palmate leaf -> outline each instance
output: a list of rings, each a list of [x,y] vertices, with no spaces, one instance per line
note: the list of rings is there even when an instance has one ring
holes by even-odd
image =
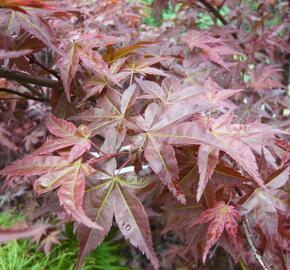
[[[9,49],[9,36],[14,35],[19,35],[21,29],[25,29],[24,30],[38,39],[46,46],[49,47],[57,53],[60,54],[63,52],[58,48],[58,43],[54,34],[48,23],[41,17],[26,10],[25,13],[12,10],[3,10],[5,11],[0,10],[1,17],[0,20],[0,24],[1,34],[3,34],[4,38],[3,44],[5,49]]]
[[[263,91],[275,88],[282,88],[283,86],[281,82],[282,80],[282,70],[279,66],[275,65],[270,65],[262,66],[264,65],[259,65],[252,70],[251,69],[250,76],[250,87],[259,92],[263,92]]]
[[[195,47],[201,50],[201,55],[203,55],[210,60],[215,63],[223,67],[228,70],[231,64],[224,61],[223,57],[229,55],[237,55],[241,53],[229,47],[223,39],[214,37],[210,32],[194,30],[190,30],[182,39],[192,51]]]
[[[147,94],[146,98],[152,99],[152,98],[161,100],[162,103],[169,106],[175,103],[185,102],[189,102],[190,98],[192,103],[194,98],[205,91],[200,87],[183,87],[178,80],[172,77],[168,77],[163,80],[161,86],[155,82],[151,81],[143,80],[137,80],[138,83],[141,89]]]
[[[151,98],[159,99],[165,105],[170,106],[171,104],[184,102],[185,103],[199,104],[201,103],[205,104],[207,102],[213,106],[217,106],[228,108],[235,107],[229,102],[224,100],[230,97],[243,90],[238,89],[236,90],[230,89],[222,89],[219,85],[209,78],[205,82],[202,86],[182,86],[180,82],[173,77],[166,77],[162,82],[161,87],[156,83],[152,81],[142,80],[137,80],[140,87],[147,95],[142,98],[146,98],[153,99]]]
[[[85,96],[82,101],[83,101],[91,97],[96,94],[100,94],[105,88],[113,88],[114,84],[119,84],[123,79],[127,77],[127,75],[125,72],[121,72],[119,71],[122,65],[126,60],[125,58],[124,58],[114,61],[109,68],[110,77],[109,75],[109,79],[105,74],[97,73],[96,73],[87,81],[83,87],[83,89],[85,92]]]
[[[243,215],[248,213],[252,215],[254,219],[254,224],[260,227],[263,232],[272,243],[278,235],[278,212],[282,215],[287,216],[289,213],[289,195],[285,192],[278,189],[283,186],[289,181],[290,165],[278,170],[269,176],[267,180],[268,183],[266,184],[267,190],[259,188],[256,189],[252,194],[242,205],[243,210],[239,212]]]
[[[178,182],[178,168],[173,146],[167,143],[167,130],[177,132],[176,127],[179,122],[183,121],[194,114],[207,110],[210,106],[208,104],[202,105],[204,104],[197,105],[197,104],[184,106],[184,104],[180,103],[175,104],[168,108],[164,109],[159,108],[156,103],[151,103],[147,108],[145,112],[145,118],[140,116],[135,122],[143,129],[143,133],[139,134],[137,141],[142,142],[135,146],[140,149],[144,149],[144,155],[153,171],[158,175],[161,180],[181,203],[185,203],[185,198]],[[178,137],[177,133],[173,133],[171,137]]]
[[[217,118],[203,117],[197,118],[193,121],[188,122],[187,119],[194,114],[206,111],[214,105],[207,101],[207,100],[198,104],[184,103],[177,103],[173,104],[168,108],[160,108],[156,103],[151,103],[147,108],[143,117],[139,116],[135,118],[136,123],[144,132],[137,135],[135,146],[138,149],[144,149],[144,156],[155,173],[159,176],[161,180],[178,199],[183,203],[185,202],[184,198],[178,185],[178,169],[176,160],[174,154],[173,145],[186,145],[193,144],[208,147],[217,155],[218,151],[222,151],[226,153],[242,167],[260,186],[264,187],[264,183],[259,174],[256,159],[254,152],[260,154],[266,149],[265,146],[273,146],[275,134],[281,132],[266,125],[257,123],[250,125],[232,124],[233,118],[233,107],[226,113]],[[200,155],[198,164],[201,177],[197,198],[200,199],[203,190],[217,162],[217,156],[212,163],[207,157]],[[212,103],[223,105],[217,101],[222,101],[231,95],[233,91],[225,90],[217,91],[217,87],[215,83],[208,79],[207,86],[216,92],[216,100]]]
[[[123,141],[126,134],[128,123],[127,119],[128,117],[127,111],[135,102],[138,96],[139,92],[135,84],[133,84],[123,92],[121,99],[119,95],[112,91],[104,93],[98,101],[101,106],[100,108],[93,108],[83,112],[76,118],[90,122],[89,127],[91,131],[92,135],[101,134],[105,134],[105,141],[102,147],[102,151],[109,153],[116,151],[120,146]]]
[[[244,90],[240,89],[225,89],[221,88],[218,84],[209,77],[204,83],[203,86],[205,94],[201,97],[200,101],[203,99],[207,99],[208,101],[214,105],[232,109],[236,107],[229,101],[227,99]]]
[[[242,90],[225,90],[220,87],[210,79],[207,80],[202,88],[186,87],[183,90],[178,82],[170,78],[165,78],[162,83],[163,88],[153,82],[147,81],[137,81],[144,92],[149,94],[149,98],[157,98],[161,100],[164,105],[173,105],[176,103],[182,103],[182,107],[188,107],[188,114],[199,112],[208,108],[217,106],[233,108],[233,105],[223,101],[232,95]],[[145,157],[149,162],[155,173],[159,174],[161,180],[166,183],[170,183],[170,175],[173,182],[179,177],[177,176],[178,170],[177,165],[175,161],[173,147],[167,144],[159,144],[160,140],[168,135],[164,135],[159,131],[150,133],[150,142],[146,145],[144,153]],[[193,133],[196,133],[195,144],[201,144],[198,166],[199,164],[200,178],[197,199],[199,200],[206,185],[217,163],[219,150],[216,148],[220,145],[214,136],[214,130],[212,136],[206,134],[205,130],[201,130],[197,131],[198,124],[193,125]],[[182,130],[178,130],[179,134],[172,135],[171,141],[174,141],[174,136],[178,142],[179,135],[182,137]],[[174,121],[168,123],[168,130],[172,131],[175,130]],[[167,111],[161,113],[162,118],[167,118]],[[189,103],[196,108],[190,109]],[[178,108],[184,111],[180,104]],[[179,109],[176,109],[176,114],[179,114]],[[162,171],[162,165],[167,169]],[[155,122],[161,123],[160,118]],[[205,150],[209,151],[206,155]],[[203,88],[208,90],[204,92]],[[170,189],[175,190],[172,186]]]
[[[58,64],[60,71],[66,95],[68,100],[71,101],[70,92],[70,87],[73,79],[77,71],[80,60],[84,66],[96,72],[98,72],[114,80],[109,69],[108,70],[108,65],[103,59],[101,55],[93,49],[114,44],[119,42],[123,39],[116,37],[110,36],[103,34],[87,34],[80,37],[67,45],[66,53],[59,59]]]
[[[203,262],[205,262],[208,253],[211,247],[218,241],[222,234],[225,228],[232,241],[236,242],[237,226],[238,226],[236,220],[239,216],[239,214],[233,206],[225,204],[224,202],[217,202],[214,207],[203,211],[200,215],[192,224],[193,225],[210,222],[209,228],[208,228],[206,244],[204,249],[203,258]]]
[[[272,147],[275,133],[282,132],[263,124],[244,125],[240,124],[231,124],[233,116],[230,110],[229,112],[216,119],[211,119],[206,118],[195,122],[185,122],[177,124],[174,128],[169,128],[163,131],[159,136],[162,136],[165,142],[170,144],[177,145],[195,144],[206,145],[222,151],[226,153],[242,167],[259,185],[263,187],[264,183],[259,174],[256,160],[254,152],[261,154],[262,148],[268,145]]]
[[[38,194],[42,194],[58,187],[59,187],[58,194],[59,200],[69,214],[71,214],[75,220],[88,226],[99,230],[103,228],[90,220],[85,214],[82,208],[82,203],[85,185],[85,177],[93,173],[94,169],[86,163],[83,163],[79,160],[72,163],[63,157],[51,156],[29,156],[23,159],[15,161],[13,164],[0,171],[0,175],[8,175],[13,176],[20,175],[24,176],[35,175],[43,175],[35,181],[34,188]]]
[[[46,124],[48,129],[52,135],[58,137],[58,139],[50,139],[47,141],[39,148],[34,152],[34,155],[39,155],[48,154],[61,149],[72,146],[68,159],[71,162],[76,159],[83,155],[85,152],[91,148],[91,142],[89,139],[91,133],[86,125],[80,125],[78,128],[73,124],[65,120],[58,118],[51,114],[49,114],[47,118]]]
[[[111,229],[113,218],[114,215],[119,228],[122,233],[129,242],[143,252],[150,261],[155,269],[159,269],[159,263],[153,249],[152,239],[149,221],[143,206],[134,193],[134,189],[140,189],[145,187],[148,183],[140,182],[136,179],[125,179],[122,177],[106,173],[99,173],[92,177],[94,184],[86,190],[85,199],[85,208],[89,217],[93,219],[97,223],[104,227],[104,231],[99,231],[80,225],[78,229],[78,235],[80,246],[78,258],[78,269],[81,269],[84,258],[90,251],[94,249],[100,244]]]
[[[166,77],[168,75],[162,70],[157,68],[151,67],[151,66],[160,62],[168,59],[165,57],[145,57],[141,55],[134,54],[129,57],[128,58],[126,62],[122,67],[121,71],[127,74],[127,76],[130,76],[131,78],[130,80],[132,81],[134,74],[146,74],[157,75]]]
[[[93,230],[86,227],[87,226],[80,225],[77,231],[79,241],[78,268],[81,269],[81,266],[86,255],[96,248],[104,239],[111,229],[112,224],[113,220],[113,211],[114,199],[111,195],[112,189],[111,183],[109,182],[107,183],[96,187],[95,191],[90,192],[86,192],[84,200],[84,205],[88,216],[103,227],[103,231],[97,230]]]

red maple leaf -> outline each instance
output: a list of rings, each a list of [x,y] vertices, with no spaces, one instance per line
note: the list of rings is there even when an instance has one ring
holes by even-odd
[[[34,155],[39,155],[48,154],[61,149],[72,146],[68,159],[69,161],[73,161],[81,156],[88,150],[91,148],[91,142],[89,139],[91,133],[86,125],[81,125],[77,128],[74,124],[65,120],[57,118],[50,113],[47,119],[47,127],[51,134],[58,138],[52,138],[47,141],[38,149],[34,153]]]
[[[214,207],[203,211],[200,215],[192,224],[193,225],[210,222],[209,228],[208,228],[206,244],[204,249],[203,258],[203,262],[205,262],[208,253],[211,247],[218,241],[222,234],[224,230],[226,230],[231,239],[235,242],[236,240],[237,228],[237,224],[236,220],[239,216],[238,212],[233,206],[225,204],[226,203],[220,201],[220,202],[216,203]]]

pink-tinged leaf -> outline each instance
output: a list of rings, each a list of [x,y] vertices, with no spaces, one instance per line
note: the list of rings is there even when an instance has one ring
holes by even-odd
[[[109,172],[96,174],[90,177],[87,189],[85,192],[84,207],[88,216],[103,227],[104,231],[97,231],[93,229],[89,229],[81,225],[78,229],[78,234],[80,249],[78,256],[77,270],[81,268],[84,258],[89,252],[97,247],[104,239],[110,230],[114,215],[122,233],[132,244],[140,249],[151,261],[156,269],[158,265],[158,261],[153,251],[151,235],[148,218],[142,205],[132,192],[136,189],[141,189],[147,186],[148,182],[125,179],[123,174],[122,179],[112,173],[116,168],[116,164],[112,159],[111,162],[107,163],[104,170]]]
[[[179,201],[183,204],[187,203],[186,202],[185,196],[178,182],[178,168],[173,147],[170,145],[161,144],[157,142],[156,138],[152,137],[148,136],[148,141],[145,148],[144,153],[146,159],[149,163],[152,169],[159,177],[163,183],[172,193],[176,198]]]
[[[81,125],[77,128],[71,123],[62,119],[58,118],[49,113],[47,120],[47,126],[50,132],[54,135],[62,139],[51,139],[47,141],[38,149],[34,153],[34,155],[41,155],[51,153],[58,150],[68,147],[72,147],[69,156],[68,160],[71,162],[76,159],[80,157],[87,151],[91,148],[91,142],[89,139],[91,133],[87,126]]]
[[[56,230],[57,231],[53,231],[49,233],[48,234],[44,239],[42,239],[39,245],[39,248],[44,251],[45,255],[48,256],[49,256],[52,250],[53,245],[59,245],[60,243],[60,231]]]
[[[94,222],[89,219],[86,215],[82,207],[82,202],[84,194],[85,188],[85,177],[79,172],[79,168],[74,175],[71,175],[70,179],[67,179],[58,190],[58,195],[60,203],[73,218],[80,223],[81,223],[88,227],[100,230],[104,230],[101,226]]]
[[[17,12],[16,14],[17,20],[19,23],[26,31],[40,40],[47,46],[54,50],[57,54],[62,54],[62,51],[59,49],[57,40],[52,30],[46,20],[45,20],[40,16],[35,15],[31,14],[25,14]]]
[[[134,105],[139,93],[137,89],[135,83],[128,88],[124,91],[121,98],[115,92],[106,93],[100,97],[99,102],[102,106],[102,108],[96,108],[90,109],[82,113],[78,118],[90,122],[89,126],[92,133],[92,135],[99,134],[105,134],[105,142],[103,143],[102,150],[108,153],[115,152],[119,148],[125,137],[127,129],[128,124],[127,117],[127,113],[129,108]]]
[[[114,207],[115,218],[119,228],[126,239],[128,239],[132,245],[138,248],[141,252],[145,254],[152,264],[155,269],[159,269],[159,263],[158,259],[155,254],[153,247],[151,232],[150,228],[149,221],[144,208],[135,195],[117,185],[114,191],[115,202]]]
[[[51,156],[43,156],[39,157],[29,156],[25,158],[20,160],[15,161],[13,164],[7,167],[0,171],[1,176],[2,175],[11,175],[15,176],[20,175],[35,175],[47,173],[70,165],[70,163],[66,160],[61,157]]]
[[[54,115],[50,113],[47,118],[46,124],[48,129],[50,132],[52,134],[58,137],[66,139],[67,137],[72,136],[72,135],[76,130],[77,129],[74,124],[65,120],[55,117]]]
[[[33,8],[37,8],[41,9],[52,10],[54,9],[54,5],[50,2],[49,4],[49,0],[1,0],[0,5],[1,3],[1,7],[10,8],[28,7]]]
[[[203,263],[205,263],[207,256],[208,253],[211,247],[218,241],[222,234],[224,229],[224,224],[218,220],[213,220],[210,224],[207,233],[206,244],[204,248],[203,258],[202,256]]]
[[[274,65],[270,65],[262,66],[264,65],[259,65],[250,71],[250,87],[251,87],[258,92],[263,92],[267,90],[269,90],[273,88],[279,88],[283,87],[282,82],[281,84],[282,78],[282,69],[278,66]]]
[[[201,49],[201,56],[204,56],[213,62],[223,67],[228,70],[231,64],[224,61],[223,57],[229,55],[239,55],[240,53],[226,45],[226,43],[224,39],[214,37],[210,32],[205,31],[191,30],[185,35],[182,39],[192,51],[195,48]]]
[[[8,228],[0,228],[0,243],[4,243],[8,241],[16,240],[25,238],[29,238],[38,236],[44,234],[49,227],[49,226],[44,224],[40,224],[38,225],[27,226],[23,227],[15,226]]]
[[[108,83],[106,80],[102,80],[102,78],[95,78],[94,81],[90,81],[86,83],[83,87],[83,88],[85,92],[85,96],[82,101],[84,101],[89,98],[97,94],[100,94]]]
[[[54,153],[53,152],[63,148],[69,147],[74,145],[80,140],[77,140],[74,138],[67,139],[69,138],[65,139],[51,139],[47,140],[44,144],[35,151],[34,150],[33,155],[42,155],[50,153]]]
[[[75,173],[76,167],[74,166],[69,166],[66,168],[61,168],[55,171],[50,172],[45,174],[37,179],[34,183],[34,190],[40,195],[56,188],[63,184],[65,182],[70,181],[71,175]]]
[[[252,177],[261,187],[265,187],[264,182],[261,178],[259,172],[257,163],[256,158],[252,151],[251,151],[250,147],[241,141],[232,139],[227,139],[226,141],[225,139],[223,145],[221,145],[220,149],[224,151],[233,159]]]
[[[126,136],[126,133],[127,129],[123,129],[123,128],[122,124],[117,124],[115,125],[114,125],[109,129],[105,132],[105,140],[102,145],[100,149],[102,151],[106,153],[116,153],[120,147]]]
[[[208,99],[212,104],[215,104],[220,106],[232,108],[232,107],[235,107],[227,101],[228,98],[244,90],[240,89],[224,89],[220,87],[217,83],[210,78],[208,78],[203,85],[205,92],[204,97]]]
[[[223,202],[218,202],[214,207],[206,210],[202,212],[198,218],[192,223],[192,225],[204,223],[211,222],[208,229],[207,235],[207,239],[203,255],[203,262],[205,262],[208,253],[211,247],[218,241],[222,234],[225,229],[230,237],[235,243],[236,239],[237,229],[237,224],[236,219],[240,216],[233,206],[228,205]]]
[[[119,85],[119,83],[127,76],[123,73],[118,71],[122,65],[125,60],[121,59],[116,62],[116,63],[112,64],[106,72],[95,72],[94,76],[89,79],[82,88],[83,88],[84,92],[85,92],[85,96],[83,99],[83,101],[93,96],[94,95],[99,94],[103,91],[105,87],[112,88],[115,84]],[[120,66],[117,64],[120,63]]]
[[[186,86],[182,86],[180,82],[176,79],[169,77],[163,80],[161,87],[156,82],[144,80],[137,80],[140,87],[147,95],[142,98],[150,98],[148,99],[156,98],[161,100],[163,104],[169,106],[175,103],[182,103],[180,102],[196,104],[201,102],[200,98],[197,101],[196,97],[206,93],[202,87]],[[205,100],[205,98],[203,102],[207,100]]]
[[[177,135],[178,130],[176,130],[178,123],[183,121],[196,113],[200,112],[211,106],[201,104],[201,105],[196,104],[194,105],[190,104],[186,105],[181,103],[176,103],[169,107],[163,108],[159,108],[156,103],[151,103],[147,108],[144,114],[145,118],[138,118],[138,125],[144,129],[144,133],[139,135],[141,138],[142,144],[138,147],[139,149],[144,148],[145,157],[154,171],[159,177],[161,181],[165,184],[174,195],[181,203],[185,203],[185,198],[178,182],[178,171],[177,162],[175,157],[173,148],[170,144],[174,144],[175,139],[179,140],[182,145],[186,144],[186,142],[181,142],[183,139],[182,135]]]
[[[217,130],[209,130],[201,124],[196,122],[184,122],[174,126],[174,128],[167,128],[162,135],[165,141],[170,144],[176,145],[199,144],[204,144],[211,147],[225,152],[241,166],[260,186],[264,186],[264,183],[259,174],[256,159],[250,147],[245,143],[241,140],[235,139],[231,137],[221,136],[222,133],[218,134]]]
[[[287,166],[284,170],[280,171],[279,174],[268,183],[266,184],[267,190],[260,188],[256,189],[252,194],[242,205],[241,216],[247,213],[252,214],[253,218],[254,224],[260,227],[271,243],[275,240],[278,234],[278,209],[280,215],[288,216],[289,212],[289,195],[285,192],[278,189],[286,183],[289,179],[290,166]]]
[[[82,208],[82,203],[85,185],[85,176],[91,175],[95,170],[87,164],[83,163],[79,160],[73,163],[67,161],[67,159],[63,157],[45,156],[34,156],[32,157],[26,157],[25,159],[16,161],[10,166],[1,171],[0,174],[5,175],[44,175],[35,181],[34,188],[40,194],[47,192],[58,187],[58,195],[60,202],[64,207],[68,213],[72,215],[75,220],[82,223],[87,226],[97,229],[102,229],[99,225],[90,220],[85,214]]]
[[[138,96],[139,92],[136,88],[136,84],[134,84],[125,90],[122,96],[120,107],[122,113],[125,114],[128,108],[132,106],[135,102]]]
[[[69,102],[71,102],[71,94],[70,89],[72,81],[76,73],[78,67],[79,61],[79,56],[77,53],[76,45],[73,43],[70,48],[67,55],[63,56],[57,63],[60,70],[60,72],[66,96]]]
[[[66,95],[68,100],[71,101],[71,92],[70,90],[72,81],[77,71],[80,60],[85,67],[101,74],[116,82],[112,73],[108,68],[107,63],[103,59],[101,55],[94,49],[103,46],[107,46],[119,42],[123,39],[116,37],[110,36],[103,34],[85,34],[80,36],[80,38],[74,41],[68,46],[67,50],[67,54],[65,54],[59,59],[58,64],[63,82],[64,87]]]
[[[166,98],[165,94],[162,88],[156,82],[144,80],[137,80],[138,84],[142,90],[146,93],[150,95],[150,97],[156,98],[160,99],[160,100],[165,102]]]
[[[79,58],[85,66],[93,70],[97,70],[102,71],[107,69],[108,67],[107,63],[105,63],[101,55],[96,51],[91,50],[91,51],[82,50],[78,49],[78,54]]]
[[[134,74],[150,74],[154,75],[165,76],[166,78],[167,75],[163,70],[151,67],[153,65],[157,63],[167,59],[168,58],[162,57],[151,57],[145,58],[144,56],[138,55],[131,55],[133,56],[129,57],[125,64],[123,66],[121,70],[122,71],[126,74],[127,74],[127,77],[131,76],[131,81],[132,79]]]
[[[221,39],[213,37],[209,32],[195,30],[191,30],[184,36],[183,36],[182,40],[187,44],[190,49],[199,48],[207,48],[207,44],[214,43],[218,43],[222,40]]]
[[[269,181],[266,185],[270,190],[275,190],[283,187],[289,180],[290,169],[290,165],[287,166],[287,167],[282,170],[283,171],[278,170],[279,174]]]
[[[16,58],[26,55],[32,52],[32,50],[27,49],[25,50],[14,51],[0,50],[0,60],[2,60]]]
[[[198,167],[200,176],[198,185],[197,194],[197,201],[199,201],[206,186],[213,173],[216,166],[218,162],[219,156],[219,150],[209,147],[210,146],[201,145],[198,152]]]
[[[204,93],[204,91],[203,87],[197,86],[185,86],[181,84],[181,82],[173,77],[168,77],[163,80],[161,85],[166,94],[166,99],[167,103],[172,104],[170,103],[189,102],[194,104],[194,102],[196,97]]]
[[[87,48],[94,48],[105,47],[109,45],[111,45],[122,42],[125,39],[121,37],[112,36],[105,34],[82,34],[78,40],[79,43],[86,45]]]
[[[83,155],[86,151],[90,150],[91,146],[91,142],[86,140],[78,142],[72,147],[72,148],[70,152],[69,159],[67,159],[71,162],[76,159]]]
[[[99,230],[91,229],[81,224],[77,231],[79,242],[79,251],[78,256],[77,269],[80,270],[85,257],[100,244],[101,244],[111,229],[112,224],[113,220],[113,212],[114,198],[112,195],[113,184],[109,182],[105,184],[100,184],[94,188],[88,190],[85,197],[84,204],[84,209],[86,209],[87,215],[98,224],[102,225],[103,230]]]

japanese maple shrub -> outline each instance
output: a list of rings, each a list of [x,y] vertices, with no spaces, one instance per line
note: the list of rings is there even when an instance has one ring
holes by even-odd
[[[145,5],[124,1],[50,1],[0,0],[0,73],[1,111],[0,144],[5,148],[18,153],[18,159],[1,170],[0,174],[8,179],[29,179],[40,198],[38,205],[42,210],[36,219],[49,221],[48,216],[51,211],[66,212],[66,218],[59,218],[60,224],[70,219],[74,221],[79,243],[77,269],[81,269],[84,258],[102,242],[115,224],[126,239],[146,256],[154,269],[177,269],[178,264],[201,269],[214,258],[217,247],[222,247],[231,261],[238,262],[246,269],[289,269],[289,176],[290,165],[289,122],[289,99],[287,92],[289,65],[289,52],[286,1],[170,1],[153,1],[152,6],[161,26],[157,28],[141,24]],[[27,115],[38,123],[45,123],[42,128],[44,140],[41,146],[37,148],[40,136],[37,124],[23,137],[37,131],[25,149],[11,134],[23,115],[16,114],[14,110],[20,110],[24,97]],[[0,241],[35,235],[29,228],[0,230]],[[156,254],[153,247],[152,232],[157,246],[163,241],[160,235],[171,235],[173,240],[166,243],[165,250]],[[162,23],[162,11],[169,6],[178,10],[171,21]],[[213,24],[200,28],[197,18],[205,9]],[[41,233],[53,233],[50,224],[42,224]],[[42,113],[38,118],[28,113],[37,109]],[[229,12],[222,16],[225,7]]]

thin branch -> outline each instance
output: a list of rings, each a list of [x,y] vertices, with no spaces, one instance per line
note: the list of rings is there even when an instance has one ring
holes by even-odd
[[[30,62],[35,64],[42,68],[44,70],[52,75],[57,79],[58,79],[60,82],[61,78],[57,71],[53,70],[49,68],[48,68],[41,63],[32,55],[27,55],[27,57],[30,61]]]
[[[43,86],[51,88],[62,88],[62,86],[60,82],[55,80],[50,79],[37,76],[30,75],[22,72],[17,71],[13,71],[2,67],[0,67],[0,77],[10,80],[21,81],[27,83],[35,84],[36,85]]]
[[[205,0],[197,0],[200,2],[211,12],[213,13],[215,17],[219,19],[225,26],[226,24],[227,26],[228,22],[221,14],[218,9],[217,9],[208,2]]]
[[[226,1],[227,0],[223,0],[223,2],[222,3],[218,5],[218,10],[220,10],[224,5]]]
[[[206,1],[208,0],[197,0],[201,3],[217,18],[225,25],[228,25],[229,23],[219,11],[218,9],[217,9],[208,2]],[[238,35],[235,33],[231,33],[232,37],[237,40],[238,40]],[[240,47],[244,50],[245,48],[243,44],[239,44]]]
[[[33,87],[29,84],[25,82],[18,80],[20,81],[16,81],[23,86],[33,94],[38,96],[41,97],[41,93],[39,92]]]
[[[245,232],[247,241],[252,251],[254,256],[259,264],[263,269],[264,270],[269,270],[271,269],[267,267],[265,262],[261,255],[258,253],[253,236],[251,232],[251,228],[249,223],[247,215],[243,218],[242,223],[242,225]],[[239,188],[235,187],[236,192],[237,192],[240,197],[243,195]]]
[[[17,95],[27,99],[29,99],[42,102],[49,102],[49,99],[45,97],[37,97],[29,95],[24,93],[18,92],[18,91],[6,88],[4,88],[0,87],[0,92],[4,92]]]
[[[270,270],[266,265],[262,257],[258,252],[256,247],[254,243],[253,235],[252,235],[250,227],[247,216],[246,216],[242,222],[242,225],[246,235],[247,240],[254,255],[254,256],[259,264],[263,269],[264,270]]]

